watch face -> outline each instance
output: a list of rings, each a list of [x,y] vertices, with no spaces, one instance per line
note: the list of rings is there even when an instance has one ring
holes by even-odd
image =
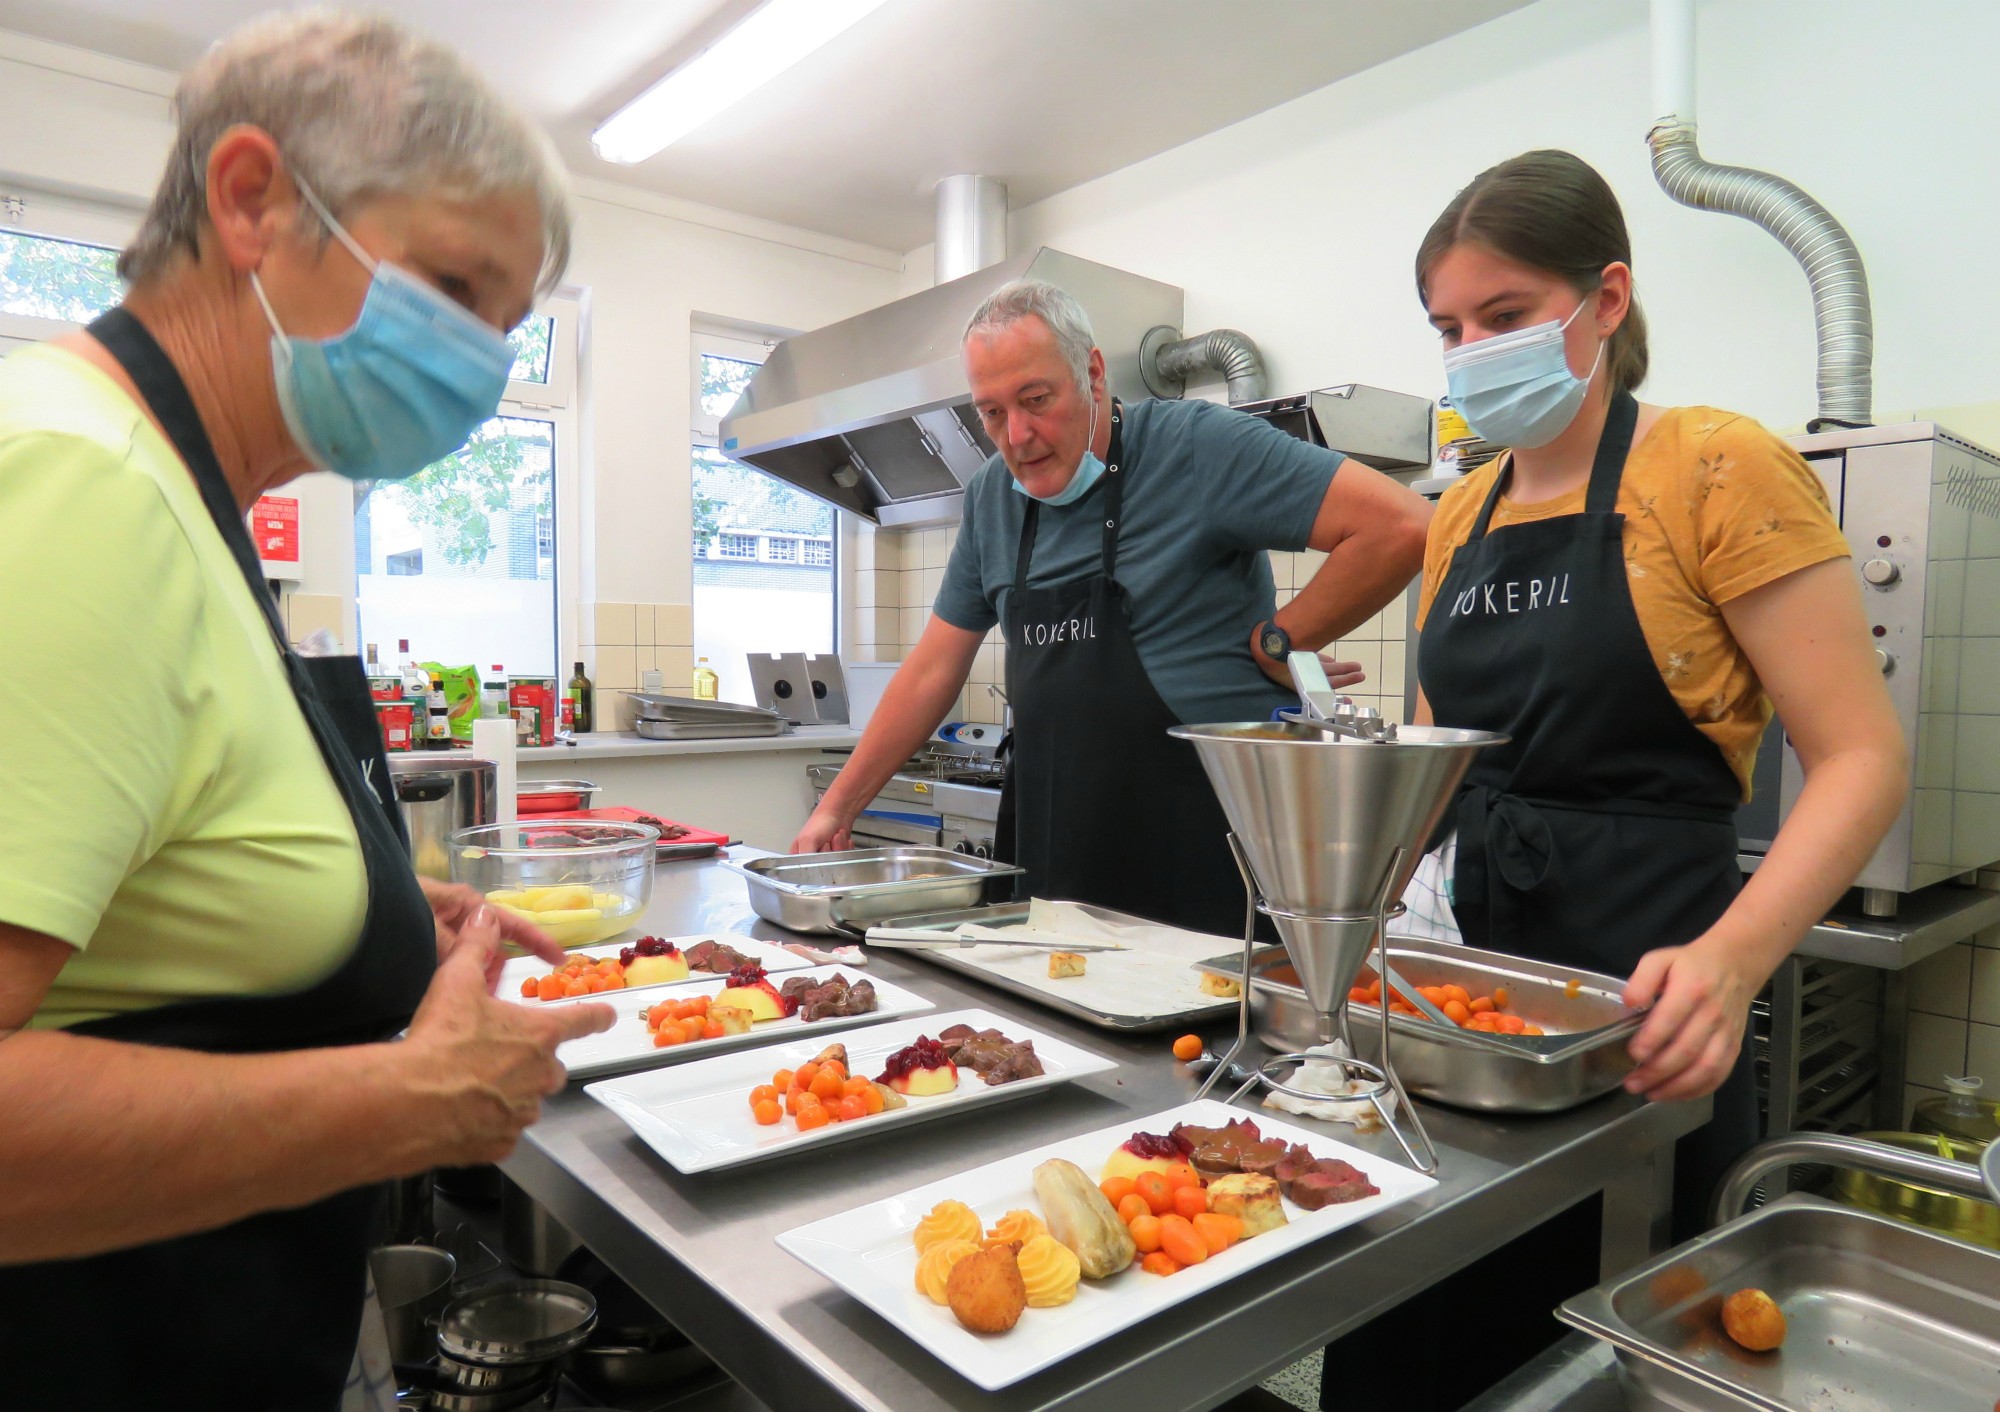
[[[1283,634],[1274,630],[1267,630],[1262,639],[1263,648],[1267,656],[1277,659],[1286,656],[1288,644]]]

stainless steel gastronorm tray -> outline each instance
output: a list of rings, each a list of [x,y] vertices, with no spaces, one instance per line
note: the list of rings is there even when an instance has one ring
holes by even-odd
[[[1791,1194],[1562,1303],[1558,1318],[1613,1345],[1633,1408],[1774,1412],[1831,1409],[1987,1409],[2000,1397],[2000,1253],[1817,1198]],[[1789,1325],[1783,1345],[1767,1354],[1744,1351],[1721,1330],[1718,1310],[1724,1297],[1742,1288],[1761,1288],[1778,1303]]]
[[[1236,999],[1216,999],[1196,1007],[1136,1016],[1108,1013],[979,964],[963,951],[948,947],[929,947],[905,952],[1036,1004],[1106,1030],[1131,1033],[1149,1032],[1213,1022],[1237,1011]],[[1018,902],[896,918],[898,929],[951,931],[966,923],[997,928],[1026,923],[1030,910],[1028,902]],[[1158,926],[1146,919],[1089,904],[1073,904],[1095,918],[1119,926]]]
[[[761,917],[791,930],[832,935],[919,913],[977,906],[994,880],[1019,875],[1019,868],[938,847],[909,845],[814,854],[769,856],[726,865],[746,878],[751,904]]]
[[[1390,1016],[1390,1057],[1397,1076],[1412,1093],[1459,1107],[1492,1112],[1522,1113],[1562,1111],[1615,1089],[1634,1066],[1627,1044],[1644,1019],[1621,1004],[1621,979],[1430,939],[1390,936],[1390,966],[1413,987],[1458,983],[1476,995],[1504,985],[1510,992],[1508,1010],[1548,1032],[1542,1037],[1504,1036],[1504,1049],[1423,1018]],[[1251,1009],[1260,1038],[1289,1052],[1317,1043],[1317,1018],[1281,946],[1261,949],[1252,960]],[[1362,1059],[1375,1059],[1379,1048],[1377,1007],[1349,1002],[1347,1018]],[[1199,969],[1237,979],[1241,971],[1241,952],[1207,960]],[[1372,970],[1364,966],[1361,981],[1372,979]]]

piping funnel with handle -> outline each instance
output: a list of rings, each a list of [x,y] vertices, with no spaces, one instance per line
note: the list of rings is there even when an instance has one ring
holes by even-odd
[[[1262,900],[1273,916],[1312,1003],[1321,1014],[1338,1014],[1374,936],[1378,902],[1400,897],[1476,753],[1508,738],[1488,732],[1428,726],[1401,726],[1394,741],[1331,737],[1315,729],[1284,721],[1176,726],[1169,733],[1194,745],[1250,867]]]

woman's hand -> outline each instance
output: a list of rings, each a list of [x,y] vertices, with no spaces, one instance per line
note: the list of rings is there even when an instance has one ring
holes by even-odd
[[[415,1067],[415,1090],[437,1101],[425,1106],[439,1119],[437,1165],[472,1165],[498,1161],[512,1150],[521,1131],[538,1119],[542,1098],[561,1090],[568,1076],[554,1052],[561,1043],[611,1028],[616,1014],[608,1005],[579,1003],[535,1008],[493,998],[486,976],[500,958],[500,931],[492,920],[495,911],[481,907],[486,915],[469,917],[421,1002],[399,1049]]]
[[[419,882],[434,914],[440,965],[457,949],[467,928],[475,923],[495,927],[500,941],[511,943],[552,964],[561,964],[566,953],[552,937],[535,925],[500,908],[491,907],[475,889],[465,885],[444,883],[419,875]],[[506,958],[496,947],[489,958],[488,971],[489,992],[497,983]]]
[[[1652,1010],[1629,1046],[1638,1066],[1625,1080],[1625,1088],[1656,1102],[1695,1100],[1713,1093],[1730,1074],[1747,1026],[1749,1007],[1762,982],[1723,954],[1706,936],[1684,946],[1659,948],[1644,955],[1622,994],[1626,1006]]]

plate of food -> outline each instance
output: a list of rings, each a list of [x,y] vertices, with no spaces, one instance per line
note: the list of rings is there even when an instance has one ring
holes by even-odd
[[[592,1083],[585,1091],[621,1117],[635,1133],[681,1173],[694,1173],[756,1162],[1045,1090],[1051,1086],[1117,1067],[1115,1061],[988,1011],[972,1009],[857,1028],[830,1045],[811,1036],[676,1067],[671,1074],[651,1073]]]
[[[777,1243],[984,1390],[1004,1388],[1172,1306],[1434,1188],[1435,1179],[1303,1128],[1206,1099],[1045,1146],[780,1234]]]
[[[567,1066],[571,1080],[599,1078],[785,1039],[846,1029],[875,1020],[921,1013],[935,1008],[934,1003],[889,982],[874,982],[837,968],[769,975],[754,964],[717,977],[662,989],[613,991],[587,998],[608,1003],[618,1015],[611,1029],[560,1044],[555,1056]]]
[[[534,957],[517,957],[504,965],[496,994],[503,998],[539,1003],[591,997],[606,992],[682,984],[725,975],[744,965],[757,965],[769,972],[803,969],[813,963],[776,945],[735,934],[702,934],[670,938],[642,936],[626,947],[570,953],[557,968]]]

